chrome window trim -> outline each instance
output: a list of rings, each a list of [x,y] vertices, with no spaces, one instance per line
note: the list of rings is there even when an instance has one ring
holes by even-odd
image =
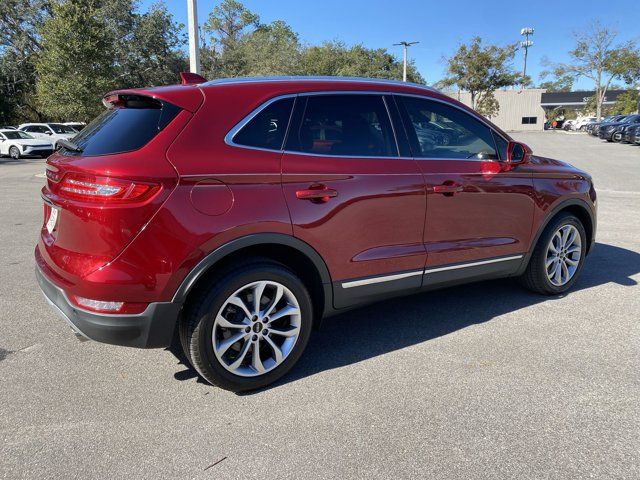
[[[253,110],[239,122],[225,135],[224,140],[225,144],[233,147],[271,152],[278,152],[299,155],[327,157],[352,158],[409,159],[413,160],[413,158],[401,157],[398,143],[392,119],[384,96],[392,93],[390,92],[374,91],[327,91],[323,90],[321,91],[301,92],[294,94],[285,94],[274,97],[264,102]],[[381,97],[391,129],[396,148],[396,155],[382,155],[378,156],[366,155],[332,155],[284,150],[295,106],[295,101],[290,114],[289,120],[283,141],[282,146],[280,150],[248,146],[235,143],[233,139],[238,132],[263,110],[273,103],[281,99],[314,96],[320,96],[323,95],[377,95]]]
[[[389,159],[431,161],[429,160],[444,161],[468,161],[473,162],[484,161],[479,159],[435,158],[400,156],[397,134],[384,96],[388,95],[412,97],[441,103],[457,109],[485,125],[489,130],[502,138],[508,143],[510,139],[505,137],[496,130],[480,115],[473,115],[457,105],[447,101],[424,95],[373,90],[352,91],[346,90],[329,91],[323,90],[279,95],[267,100],[253,110],[233,127],[224,137],[225,144],[234,147],[269,152],[280,152],[284,154],[290,154],[317,157],[335,157],[355,159],[359,158],[366,159]],[[339,95],[355,94],[360,95],[380,95],[387,111],[387,115],[393,132],[397,151],[397,155],[393,156],[384,155],[380,156],[360,155],[362,156],[344,155],[338,156],[314,153],[284,150],[286,143],[295,106],[294,101],[282,146],[280,150],[247,146],[235,143],[233,139],[236,134],[259,113],[273,103],[281,99],[334,94]],[[490,160],[498,163],[502,160]],[[404,86],[404,81],[399,83]],[[436,89],[432,91],[439,93]]]
[[[247,149],[272,152],[282,152],[286,140],[286,136],[294,109],[295,105],[295,99],[298,94],[286,94],[274,97],[262,103],[236,124],[224,137],[224,141],[227,145]],[[271,149],[260,147],[256,147],[238,144],[234,142],[235,135],[251,121],[256,116],[265,109],[276,102],[288,98],[293,98],[294,100],[289,117],[289,121],[285,130],[285,135],[280,149]]]
[[[518,254],[505,257],[494,258],[483,260],[464,263],[424,269],[400,273],[344,282],[341,282],[341,287],[345,289],[397,280],[418,275],[427,275],[440,272],[460,269],[513,260],[522,259],[525,254]]]

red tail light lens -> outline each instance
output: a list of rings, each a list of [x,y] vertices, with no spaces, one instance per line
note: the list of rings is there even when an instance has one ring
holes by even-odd
[[[127,180],[76,174],[71,173],[64,176],[59,187],[60,196],[86,201],[106,203],[124,203],[143,200],[151,196],[160,189],[159,185],[129,181]]]

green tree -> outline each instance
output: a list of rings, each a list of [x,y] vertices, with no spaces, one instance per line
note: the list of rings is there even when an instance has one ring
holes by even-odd
[[[545,89],[549,92],[569,92],[573,89],[574,78],[570,75],[563,75],[552,80],[548,80],[544,81],[539,84],[538,88]]]
[[[183,26],[175,23],[163,3],[155,3],[144,14],[131,14],[132,24],[131,41],[121,47],[117,57],[118,63],[123,71],[119,74],[121,86],[136,87],[171,84],[176,82],[180,71],[188,70],[188,62],[180,47],[185,41],[184,34],[180,33]]]
[[[480,37],[474,37],[468,45],[464,44],[460,46],[454,55],[447,60],[447,75],[440,83],[445,86],[455,86],[459,89],[470,93],[471,99],[471,107],[488,116],[492,116],[498,113],[499,109],[498,103],[495,99],[493,92],[498,89],[516,85],[521,79],[521,75],[513,71],[511,64],[515,53],[515,45],[509,45],[502,47],[491,45],[483,45]]]
[[[302,48],[299,42],[297,34],[283,21],[276,21],[268,25],[262,25],[252,32],[243,36],[238,45],[238,50],[243,59],[244,68],[242,73],[249,76],[270,75],[295,75],[301,73],[301,52]]]
[[[209,15],[203,29],[205,34],[208,35],[210,47],[204,49],[203,56],[203,71],[206,76],[214,78],[226,76],[230,77],[244,75],[247,67],[240,41],[244,35],[255,31],[259,25],[259,16],[249,10],[241,3],[235,0],[223,0]]]
[[[340,42],[326,42],[319,46],[312,46],[305,49],[302,59],[302,71],[307,75],[346,76],[377,78],[402,79],[402,63],[398,60],[385,49],[368,49],[361,45],[356,45],[349,48]],[[409,62],[407,72],[407,81],[424,84],[424,79],[418,72],[414,64]]]
[[[44,24],[42,28],[41,51],[36,62],[36,69],[38,80],[36,89],[38,102],[42,111],[51,120],[69,120],[88,121],[101,110],[100,100],[104,93],[118,86],[114,61],[113,47],[114,39],[105,24],[99,20],[101,2],[97,0],[67,0],[62,3],[54,4],[53,14]]]
[[[16,123],[26,120],[40,120],[42,116],[35,101],[35,86],[36,82],[35,67],[35,59],[41,48],[41,41],[39,31],[42,25],[51,13],[51,0],[1,0],[0,5],[0,123]]]
[[[575,35],[576,46],[569,52],[571,63],[560,63],[552,65],[555,76],[563,76],[568,75],[574,78],[584,77],[593,80],[595,86],[596,100],[595,111],[598,118],[602,113],[604,99],[612,81],[621,80],[628,84],[640,78],[640,53],[635,43],[631,41],[619,44],[615,43],[617,35],[615,31],[595,21],[585,30]]]
[[[634,113],[638,111],[639,93],[636,89],[630,89],[623,93],[618,96],[611,110],[613,114],[630,114]]]

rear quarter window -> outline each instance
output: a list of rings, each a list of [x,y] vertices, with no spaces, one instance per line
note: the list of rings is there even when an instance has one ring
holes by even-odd
[[[78,135],[73,138],[73,142],[82,149],[81,156],[96,156],[134,151],[140,149],[158,134],[179,112],[181,108],[166,102],[150,101],[132,103],[133,107],[113,108],[105,111],[85,127]],[[70,155],[78,155],[78,152],[63,150],[63,154]]]

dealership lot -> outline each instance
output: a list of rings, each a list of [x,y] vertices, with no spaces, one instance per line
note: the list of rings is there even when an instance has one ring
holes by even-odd
[[[0,159],[0,240],[4,251],[0,265],[0,478],[389,478],[549,477],[640,478],[640,286],[640,147],[607,143],[586,135],[555,132],[514,134],[540,155],[564,159],[592,173],[599,193],[598,243],[573,291],[559,298],[534,296],[507,280],[465,286],[384,302],[327,320],[294,370],[275,386],[256,393],[237,395],[202,384],[175,349],[144,351],[78,341],[43,301],[33,276],[33,248],[42,219],[40,191],[44,161]]]

